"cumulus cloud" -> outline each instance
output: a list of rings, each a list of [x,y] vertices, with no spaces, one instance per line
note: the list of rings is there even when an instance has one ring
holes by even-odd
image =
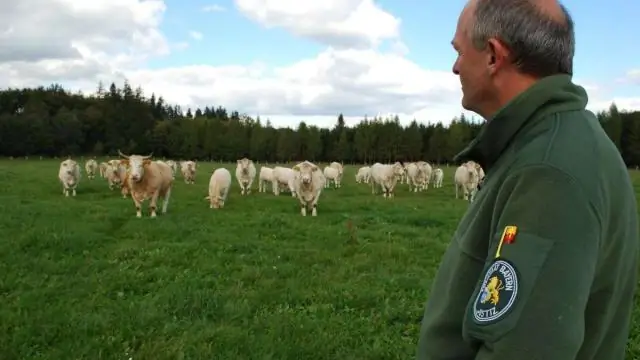
[[[382,40],[399,38],[400,19],[383,10],[371,0],[335,0],[311,1],[307,2],[287,0],[234,0],[238,10],[251,19],[269,28],[274,27],[283,28],[299,36],[309,38],[322,44],[342,48],[366,48],[378,45]]]
[[[34,86],[54,80],[73,85],[92,83],[92,89],[98,80],[121,79],[126,70],[135,68],[148,57],[168,54],[171,48],[158,29],[165,9],[164,1],[158,0],[94,0],[90,1],[74,0],[22,0],[0,2],[0,23],[7,28],[0,34],[0,86]]]
[[[408,114],[419,112],[428,114],[429,110],[442,111],[442,107],[459,106],[460,88],[457,78],[451,73],[425,70],[401,56],[391,53],[379,53],[373,50],[338,50],[330,48],[312,59],[304,60],[285,67],[269,68],[262,64],[254,64],[248,67],[237,66],[217,67],[202,65],[154,70],[142,70],[130,72],[129,77],[133,83],[141,83],[143,87],[156,89],[168,98],[175,99],[180,103],[194,106],[217,103],[251,114],[296,114],[299,119],[311,116],[325,116],[329,119],[340,113],[354,117],[401,112]]]
[[[121,84],[127,78],[134,87],[140,85],[148,95],[152,92],[185,109],[219,104],[252,116],[260,115],[262,119],[270,118],[276,126],[296,126],[301,120],[320,126],[334,126],[338,114],[343,113],[348,124],[353,125],[365,115],[369,117],[398,114],[405,125],[414,118],[420,121],[447,121],[462,112],[460,105],[461,94],[458,79],[449,71],[433,71],[422,68],[404,57],[408,50],[399,36],[399,20],[382,10],[369,0],[328,0],[321,2],[294,3],[272,0],[236,0],[239,9],[266,26],[279,26],[293,33],[330,45],[316,56],[283,66],[273,67],[259,62],[246,66],[235,65],[215,66],[197,64],[150,69],[144,67],[144,60],[188,48],[187,42],[169,44],[159,29],[166,8],[162,0],[22,0],[0,2],[0,88],[45,85],[56,82],[72,90],[95,91],[98,81]],[[589,84],[585,84],[593,100],[589,106],[607,108],[610,103],[605,93]],[[640,108],[638,99],[615,99],[620,108]],[[386,39],[390,41],[390,51],[383,51],[375,46]],[[199,38],[194,31],[190,37]]]

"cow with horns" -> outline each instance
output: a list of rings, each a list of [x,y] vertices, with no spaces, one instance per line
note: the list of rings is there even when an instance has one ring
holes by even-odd
[[[166,213],[171,193],[173,182],[173,174],[171,168],[164,162],[151,160],[153,153],[147,156],[135,155],[126,155],[118,150],[119,155],[125,159],[120,162],[127,167],[127,179],[131,196],[136,207],[136,215],[138,218],[142,217],[141,208],[142,202],[147,199],[150,199],[149,207],[152,219],[156,217],[157,201],[159,197],[163,198],[162,214]]]

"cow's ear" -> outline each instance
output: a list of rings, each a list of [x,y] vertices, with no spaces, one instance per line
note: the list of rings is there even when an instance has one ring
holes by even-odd
[[[146,159],[144,160],[143,161],[143,165],[148,165],[152,162],[151,161],[150,159]]]
[[[123,160],[120,160],[120,164],[127,166],[129,166],[129,160],[127,159]]]

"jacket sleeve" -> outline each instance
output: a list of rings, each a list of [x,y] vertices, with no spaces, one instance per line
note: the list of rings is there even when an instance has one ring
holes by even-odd
[[[494,220],[495,228],[484,272],[469,303],[463,324],[466,335],[482,344],[475,360],[530,359],[574,359],[583,343],[585,323],[584,315],[597,264],[602,228],[599,215],[587,196],[582,185],[565,173],[551,166],[528,166],[510,175],[500,188],[495,206]]]

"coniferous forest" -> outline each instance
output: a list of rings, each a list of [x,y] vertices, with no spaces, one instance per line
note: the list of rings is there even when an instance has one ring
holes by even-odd
[[[0,91],[0,156],[30,156],[61,157],[86,155],[101,156],[105,155],[116,156],[118,148],[124,152],[145,154],[153,152],[154,156],[181,159],[231,161],[247,156],[260,162],[282,162],[308,160],[317,162],[340,161],[347,163],[391,162],[398,159],[411,161],[420,159],[435,163],[449,162],[478,132],[482,124],[461,116],[445,127],[436,119],[424,119],[436,124],[421,124],[414,120],[409,126],[402,126],[398,119],[365,118],[354,127],[346,126],[342,116],[337,114],[335,127],[328,129],[307,125],[302,117],[297,128],[274,128],[267,119],[253,118],[219,105],[211,105],[201,109],[183,111],[180,107],[167,103],[160,95],[145,96],[141,88],[133,89],[126,81],[121,89],[112,83],[108,89],[100,84],[95,95],[88,96],[68,91],[56,84],[34,89],[11,89]],[[628,167],[640,166],[640,111],[630,112],[619,111],[613,103],[609,109],[597,114],[601,124],[620,151]]]

